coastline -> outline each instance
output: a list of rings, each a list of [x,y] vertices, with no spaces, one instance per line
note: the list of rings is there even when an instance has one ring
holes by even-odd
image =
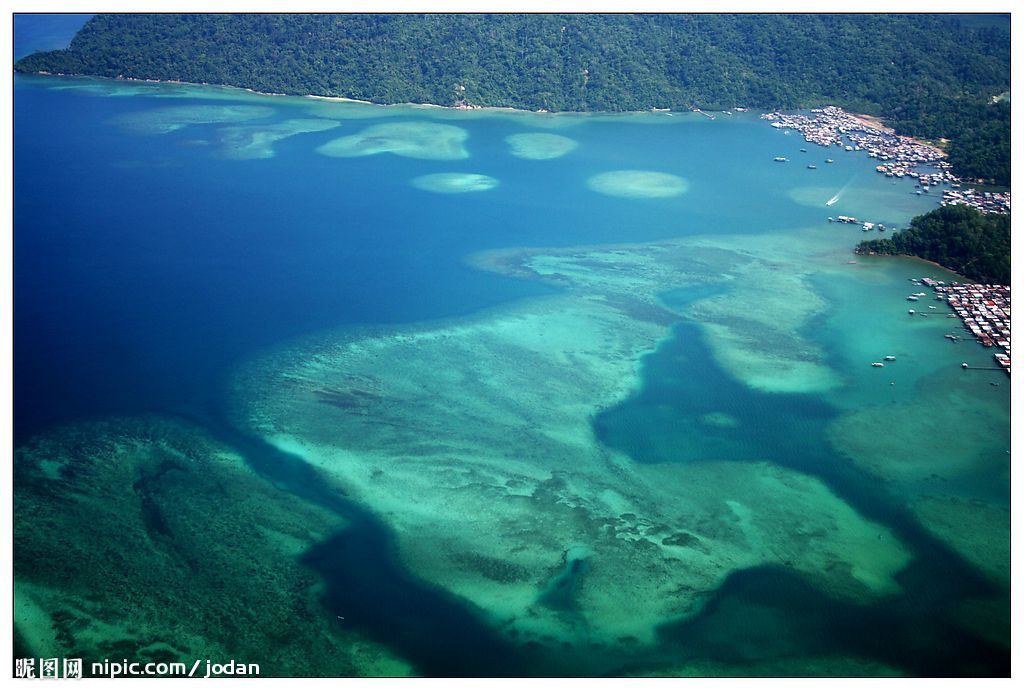
[[[109,82],[129,82],[198,87],[212,87],[242,91],[252,95],[275,97],[287,97],[331,102],[350,103],[382,107],[411,107],[434,108],[455,111],[476,111],[542,115],[577,116],[595,116],[645,114],[662,112],[667,109],[658,109],[622,111],[597,110],[589,111],[562,111],[532,110],[507,106],[459,105],[446,105],[430,103],[405,102],[399,103],[380,103],[372,101],[341,96],[333,96],[317,94],[292,94],[277,92],[266,92],[247,87],[216,83],[129,77],[109,77],[98,75],[39,72],[15,72],[21,75],[104,81]],[[677,115],[687,114],[691,111],[673,111]]]
[[[900,257],[924,263],[954,275],[959,279],[957,283],[970,284],[977,284],[978,281],[968,278],[959,273],[955,270],[923,257],[911,254],[888,254],[871,251],[861,252],[856,246],[853,251],[856,256],[867,257],[876,257],[883,258]]]
[[[687,115],[697,112],[689,109],[676,111],[669,108],[653,108],[645,110],[630,110],[616,111],[604,110],[582,111],[564,111],[532,110],[507,106],[467,105],[446,105],[431,103],[404,102],[400,103],[380,103],[368,100],[348,97],[317,94],[290,94],[278,92],[266,92],[247,87],[215,83],[129,77],[108,77],[95,75],[40,72],[18,73],[28,75],[120,82],[134,82],[152,84],[167,84],[180,86],[209,87],[238,90],[253,95],[273,97],[288,97],[338,103],[348,103],[386,108],[403,107],[435,108],[450,111],[474,111],[510,114],[524,114],[562,116],[620,116],[669,113],[673,115]],[[865,114],[849,112],[844,110],[848,116],[866,126],[889,134],[903,137],[920,145],[928,147],[946,157],[946,151],[929,141],[907,135],[899,135],[894,128],[887,126],[880,117]]]
[[[134,82],[188,86],[213,87],[238,90],[254,95],[276,97],[290,97],[329,102],[346,103],[383,107],[412,107],[435,108],[453,111],[477,111],[503,113],[566,116],[589,116],[632,115],[669,112],[674,115],[686,115],[699,111],[685,110],[676,111],[670,108],[653,108],[645,110],[632,110],[614,111],[604,110],[582,111],[564,111],[532,110],[507,106],[467,105],[446,105],[431,103],[404,102],[400,103],[380,103],[364,99],[316,94],[290,94],[279,92],[266,92],[247,87],[215,83],[129,77],[109,77],[94,75],[41,72],[25,72],[20,74],[121,82]],[[847,111],[848,116],[866,126],[897,136],[896,129],[885,125],[881,117]],[[905,137],[918,144],[929,147],[945,156],[945,151],[931,142],[907,135],[897,135]],[[752,110],[764,110],[759,107]]]
[[[590,392],[608,395],[616,378],[611,374],[643,374],[639,366],[629,371],[612,360],[615,369],[592,355],[610,351],[619,361],[630,354],[612,346],[635,329],[649,331],[645,324],[635,325],[618,314],[627,309],[638,318],[642,304],[608,299],[588,285],[582,294],[587,298],[587,312],[561,309],[567,304],[560,293],[522,297],[524,312],[537,314],[539,301],[551,300],[552,309],[530,321],[504,318],[505,310],[479,327],[475,310],[445,318],[454,321],[421,330],[405,330],[402,321],[382,326],[371,336],[354,340],[356,348],[350,347],[350,342],[324,337],[317,348],[284,347],[270,341],[265,347],[270,357],[279,355],[285,366],[256,368],[257,383],[270,382],[256,391],[270,391],[274,398],[258,398],[244,385],[229,397],[211,398],[211,410],[223,413],[223,428],[241,430],[226,438],[238,440],[238,448],[228,445],[246,458],[265,448],[254,467],[280,468],[282,473],[290,473],[293,467],[296,486],[309,475],[310,496],[328,495],[334,483],[316,482],[322,472],[323,477],[333,479],[336,472],[345,482],[344,491],[351,492],[351,502],[361,508],[359,515],[382,518],[358,525],[362,532],[347,529],[344,534],[351,542],[325,538],[306,552],[314,558],[301,564],[323,584],[322,608],[310,607],[334,629],[350,632],[355,644],[346,639],[341,644],[357,649],[364,628],[378,634],[384,651],[394,648],[398,661],[409,656],[414,663],[420,659],[406,651],[417,650],[417,643],[401,647],[405,630],[428,630],[440,621],[445,628],[445,639],[458,654],[451,659],[484,657],[474,646],[460,647],[467,638],[458,638],[463,610],[479,616],[485,622],[498,621],[492,628],[481,627],[468,630],[483,639],[483,633],[526,639],[533,650],[551,650],[558,661],[583,657],[593,646],[600,661],[620,654],[631,669],[642,669],[647,641],[653,631],[655,644],[668,640],[665,650],[657,648],[657,658],[671,660],[680,639],[697,649],[705,635],[710,640],[712,654],[733,660],[732,674],[749,674],[758,670],[741,655],[732,658],[731,641],[720,643],[743,619],[752,617],[769,628],[793,612],[797,619],[792,628],[776,626],[779,643],[773,645],[785,653],[801,642],[797,634],[808,630],[819,638],[815,645],[846,654],[845,637],[831,638],[826,624],[820,624],[834,609],[854,624],[866,620],[865,635],[871,637],[878,629],[909,630],[918,625],[911,616],[903,616],[905,611],[913,615],[933,605],[920,594],[932,591],[912,588],[901,578],[910,568],[920,569],[930,580],[935,573],[937,598],[943,604],[935,607],[944,618],[947,599],[960,606],[957,568],[964,568],[972,586],[977,578],[947,550],[941,533],[932,538],[911,539],[904,536],[909,533],[914,538],[920,533],[911,494],[904,513],[900,487],[891,491],[894,519],[882,512],[891,504],[883,479],[876,482],[867,470],[848,469],[846,457],[830,453],[832,436],[824,436],[831,409],[825,409],[820,418],[810,417],[818,411],[799,409],[791,417],[808,428],[788,424],[775,413],[784,409],[785,402],[811,398],[742,398],[746,389],[715,388],[717,382],[706,374],[703,363],[715,361],[707,346],[713,336],[700,337],[698,326],[679,332],[679,349],[662,348],[661,357],[646,356],[652,398],[656,387],[672,382],[671,376],[679,375],[678,389],[694,393],[696,403],[688,408],[667,405],[665,418],[653,418],[651,429],[658,433],[682,428],[679,435],[652,438],[673,450],[683,447],[688,435],[705,455],[703,449],[715,447],[701,443],[716,436],[756,439],[760,429],[749,423],[763,420],[772,424],[767,439],[746,455],[755,460],[652,463],[635,467],[624,460],[614,463],[607,460],[612,442],[595,451],[591,436],[583,437],[588,428],[578,421],[595,419],[584,406],[602,400]],[[836,282],[850,296],[849,302],[823,300],[823,311],[814,316],[806,331],[832,329],[839,344],[841,335],[850,335],[850,356],[840,359],[846,350],[835,349],[837,362],[849,360],[859,367],[852,368],[851,386],[861,386],[865,399],[869,393],[881,399],[880,410],[874,418],[853,417],[844,427],[846,433],[907,440],[926,445],[919,455],[906,454],[913,460],[920,456],[922,466],[944,455],[928,452],[940,448],[945,435],[928,435],[925,424],[933,420],[943,423],[951,438],[959,430],[945,421],[955,418],[946,405],[947,399],[928,395],[937,389],[917,387],[915,367],[937,367],[929,356],[936,351],[911,349],[927,335],[925,327],[953,326],[932,316],[931,320],[909,320],[898,311],[873,298],[894,286],[908,285],[897,272],[892,272],[902,283],[877,281],[890,275],[877,270],[846,269],[841,260],[836,263],[834,275],[849,273],[850,284]],[[837,242],[847,246],[861,234],[839,233],[817,220],[814,233],[792,233],[806,244],[778,240],[774,232],[765,234],[756,252],[749,249],[753,242],[746,240],[734,244],[738,253],[728,262],[721,246],[727,232],[718,236],[721,228],[710,228],[712,236],[702,254],[693,247],[679,253],[680,265],[673,268],[672,276],[683,274],[682,268],[694,273],[704,259],[714,260],[708,275],[725,275],[728,270],[736,296],[723,295],[718,308],[728,307],[727,298],[736,308],[734,321],[769,313],[781,323],[788,311],[777,317],[761,303],[803,304],[777,289],[798,272],[793,270],[795,261],[788,265],[778,259],[793,252],[802,263],[817,271],[828,263],[808,253],[819,239],[822,246]],[[557,281],[563,270],[574,265],[585,276],[591,262],[601,260],[607,274],[622,281],[624,289],[639,273],[626,262],[631,256],[608,252],[594,257],[569,256],[580,247],[567,243],[563,261],[536,263],[539,273],[523,265],[524,277],[527,270],[547,281]],[[204,96],[214,96],[233,106],[231,91],[221,95],[216,90],[100,85],[95,92],[142,93],[142,97],[126,96],[133,110],[158,109],[169,103],[190,106]],[[866,606],[840,598],[842,583],[812,581],[806,574],[836,577],[865,573],[875,577],[871,583],[886,583],[887,572],[880,564],[894,564],[892,582],[906,589],[883,594]],[[907,334],[917,339],[896,345],[912,352],[905,358],[902,350],[892,350],[897,353],[900,365],[886,365],[884,371],[866,368],[867,358],[857,357],[856,335],[865,334],[865,342],[882,343],[891,334]],[[821,483],[803,477],[798,472],[781,471],[770,465],[789,448],[790,440],[823,439],[817,448],[824,448],[820,456],[809,454],[806,476],[817,479],[819,471],[827,479]],[[240,423],[228,417],[226,399],[241,411],[239,415],[261,413],[266,401],[272,415],[267,415],[268,423],[284,426],[288,432],[298,429],[292,438],[249,435],[248,417]],[[991,510],[968,497],[949,507],[946,496],[928,497],[931,515],[951,516],[953,520]],[[980,524],[965,520],[957,536],[974,532],[983,536],[982,546],[1001,539],[1008,522],[1001,514]],[[376,119],[379,115],[398,114],[402,118],[424,121],[443,117],[443,111],[382,111],[357,106],[311,106],[309,110],[363,111]],[[112,101],[119,107],[116,99],[80,95],[83,91],[56,98],[57,93],[40,84],[33,97],[49,103],[103,107],[93,101]],[[240,546],[254,553],[257,561],[262,561],[264,568],[252,574],[252,578],[263,579],[264,572],[276,572],[281,565],[289,565],[295,557],[274,555],[264,556],[266,549],[255,550],[244,540]],[[471,135],[483,139],[484,127],[508,129],[510,118],[481,116],[480,121],[471,122],[473,116],[447,115],[456,124],[482,128]],[[459,219],[471,243],[501,244],[495,238],[476,233],[483,227],[465,208],[458,209]],[[542,603],[558,592],[553,586],[571,586],[572,610],[558,610]],[[468,604],[434,609],[430,591],[418,589],[417,582],[432,584],[439,593],[452,593],[451,602]],[[123,137],[125,148],[134,147],[173,146],[180,135],[151,140]],[[355,194],[342,177],[327,180],[331,190],[342,190],[341,196],[363,202],[371,209],[370,198]],[[873,447],[866,444],[858,457],[866,468],[877,458],[885,458],[890,446]],[[234,503],[226,507],[231,523],[223,523],[218,513],[207,514],[212,529],[225,525],[231,529],[239,523]],[[892,312],[879,320],[884,329],[851,317],[853,308],[863,306],[862,314]],[[919,482],[926,488],[958,487],[959,476],[947,472],[943,478]],[[896,556],[883,560],[885,555],[896,551],[901,542],[915,561],[901,572]],[[169,435],[160,435],[160,450],[204,447],[185,439],[176,445]],[[657,144],[662,137],[701,137],[702,132],[676,132],[682,127],[653,132],[651,137]],[[214,579],[233,575],[236,570],[217,573],[216,562],[200,561],[199,578],[214,570]],[[964,599],[965,619],[983,628],[989,621],[969,608],[975,606]],[[803,672],[798,658],[781,655],[783,673]],[[263,102],[281,114],[301,107],[291,100]],[[214,208],[231,208],[230,185],[213,199]],[[703,391],[722,393],[722,398],[699,396],[702,390],[691,385],[689,373],[693,380],[708,378],[709,384]],[[743,124],[742,128],[751,130],[753,141],[774,134],[757,124]],[[294,545],[296,542],[272,533],[256,544]],[[950,400],[967,402],[950,410],[958,413],[975,399],[961,395],[962,389],[953,389]],[[763,270],[750,272],[750,255],[771,252],[763,259]],[[886,651],[886,660],[903,665],[902,647]],[[331,219],[345,215],[347,205],[325,205]],[[494,147],[495,160],[510,162],[532,173],[533,165],[496,157],[504,150]],[[619,622],[638,622],[639,634],[614,628]],[[596,323],[597,318],[611,315],[597,325],[608,324],[606,331],[581,328],[579,325]],[[980,414],[966,418],[976,429],[989,430]],[[886,396],[910,398],[904,405],[885,407]],[[698,578],[713,571],[731,576],[723,582]],[[593,288],[605,289],[616,284],[596,274]],[[978,384],[985,394],[1010,390],[1005,383],[1000,389],[989,387],[982,379]],[[290,396],[288,387],[308,382],[311,385],[298,391],[308,396]],[[830,483],[829,477],[854,477],[849,491],[840,482]],[[313,434],[302,434],[307,428],[327,430],[321,444]],[[201,521],[202,513],[180,511],[193,525]],[[283,480],[279,490],[283,501],[295,493]],[[158,501],[180,483],[154,489]],[[361,161],[330,164],[332,169],[357,168]],[[758,334],[762,343],[778,346],[768,330]],[[933,200],[902,195],[907,204],[925,204]],[[609,224],[611,238],[630,230],[623,226]],[[240,238],[249,247],[260,238],[254,231]],[[340,291],[338,280],[327,274],[328,290]],[[233,387],[240,385],[233,377],[217,372],[222,381]],[[198,491],[187,496],[190,502],[210,501]],[[658,609],[680,614],[666,624]],[[552,236],[543,228],[533,236],[549,243]],[[994,457],[999,470],[1004,464],[1001,450],[984,458]],[[302,208],[300,195],[289,195],[292,208]],[[957,370],[938,382],[968,377]],[[434,165],[393,159],[404,167]],[[283,606],[274,610],[287,624],[289,613]],[[146,194],[131,195],[148,211]],[[973,661],[970,646],[963,656],[965,669]],[[407,232],[427,236],[425,223]],[[920,522],[929,529],[945,522],[935,519]],[[301,498],[286,507],[296,513],[303,505]],[[859,514],[873,520],[880,528],[857,521]],[[850,325],[848,332],[826,322],[834,316],[839,325]],[[861,295],[844,287],[860,284],[866,291]],[[875,410],[875,401],[857,406],[856,410]],[[432,419],[437,426],[423,430],[419,422]],[[536,118],[520,118],[524,127],[540,122]],[[445,271],[443,264],[431,261],[430,271]],[[317,303],[303,302],[303,311],[314,312]],[[644,395],[642,381],[635,387],[638,401]],[[196,161],[195,171],[207,157],[187,155]],[[934,638],[945,640],[946,628],[939,628]],[[580,569],[577,580],[567,580],[564,575],[573,576],[572,568]],[[282,156],[286,174],[296,169]],[[803,216],[820,216],[820,211],[797,211]],[[538,254],[555,254],[549,247],[538,247]],[[1002,431],[1002,417],[988,424]],[[303,266],[300,280],[316,270]],[[899,379],[899,387],[888,388],[890,377]],[[302,636],[291,647],[302,653]],[[481,165],[480,170],[500,175],[501,168],[493,170]],[[263,529],[263,524],[253,521],[249,531]],[[671,389],[673,404],[684,396]],[[123,501],[137,501],[131,492],[124,493]],[[348,582],[349,573],[369,574]],[[860,159],[850,158],[850,168],[860,167]],[[221,480],[215,472],[203,486]],[[1001,579],[1009,567],[992,570]],[[277,505],[258,511],[272,516]],[[522,393],[532,389],[538,395],[531,400]],[[245,101],[258,104],[257,96],[242,96]],[[654,240],[654,248],[671,244],[664,240]],[[983,566],[993,562],[982,549]],[[313,521],[302,524],[304,530],[318,527]],[[955,546],[969,545],[973,540],[962,538]],[[596,545],[591,551],[581,549],[579,543]],[[926,631],[933,623],[926,619],[919,624]],[[429,649],[422,658],[442,656]],[[176,480],[182,473],[176,469],[167,478]],[[837,670],[831,663],[821,666],[827,672]],[[112,198],[118,192],[116,185],[103,186],[112,191]],[[602,241],[592,245],[596,250],[608,247]],[[1002,613],[1002,600],[990,601]],[[793,590],[807,604],[802,610]],[[214,171],[224,170],[224,164],[211,164]],[[176,546],[170,537],[158,544]],[[805,353],[796,347],[787,349],[804,357]],[[916,641],[909,646],[911,653],[920,649]],[[722,127],[702,131],[723,134]],[[143,583],[139,592],[155,592]],[[259,306],[257,299],[250,298],[247,306]],[[302,624],[302,611],[291,615]],[[260,499],[260,494],[247,500],[246,506]],[[781,582],[778,598],[771,588]],[[959,663],[962,658],[950,653],[947,657]],[[244,218],[230,219],[243,228]],[[637,418],[649,409],[635,408]],[[64,605],[53,596],[56,611]],[[792,454],[798,461],[806,457],[797,451]],[[858,674],[871,670],[850,666]],[[793,630],[796,643],[790,644],[789,631]],[[379,538],[393,532],[394,541]],[[845,532],[833,534],[833,527],[840,526]],[[251,274],[241,274],[243,287]],[[851,530],[849,526],[864,525],[864,530]],[[370,165],[379,165],[382,159],[370,159]],[[339,556],[334,560],[321,556],[332,553]],[[746,639],[740,638],[737,647],[741,651]],[[509,303],[495,303],[495,308],[505,308]],[[45,488],[46,476],[39,478],[40,486]],[[338,646],[334,638],[319,638]],[[407,254],[418,259],[430,254]],[[395,197],[380,196],[387,204]],[[729,413],[750,411],[750,416]],[[783,441],[772,447],[773,437]],[[971,476],[962,482],[970,488]],[[308,244],[323,255],[324,249]],[[833,274],[821,278],[828,284]],[[527,666],[515,671],[535,671]],[[806,281],[812,290],[819,284]],[[617,247],[628,247],[629,242],[618,243]],[[731,382],[724,374],[718,381]],[[494,257],[491,264],[498,265],[500,258]],[[248,537],[245,526],[239,536]],[[262,627],[252,626],[256,636]],[[338,244],[351,242],[343,236]],[[522,380],[511,377],[524,372]],[[959,639],[949,636],[955,647]],[[60,190],[41,186],[42,191]],[[344,122],[357,128],[361,123]],[[877,177],[869,184],[877,188]],[[844,413],[855,406],[838,409]],[[357,443],[371,449],[364,452]],[[186,360],[186,369],[195,366]],[[358,218],[355,213],[348,214],[350,219]],[[946,343],[936,337],[941,348]],[[445,232],[453,234],[448,223]],[[567,411],[572,402],[576,410]],[[183,299],[172,304],[187,304]],[[308,375],[308,380],[293,375]],[[684,609],[690,600],[693,608]],[[484,253],[502,250],[484,249]]]
[[[894,128],[886,125],[881,117],[846,111],[848,116],[852,119],[868,127],[870,127],[890,135],[903,137],[919,145],[930,148],[944,157],[948,155],[948,152],[940,146],[936,145],[933,141],[909,135],[904,135],[898,134]],[[948,144],[949,139],[943,138],[939,140]]]
[[[857,121],[869,127],[891,134],[895,134],[895,130],[891,127],[885,125],[883,120],[879,117],[870,115],[850,112],[846,111],[848,116]]]

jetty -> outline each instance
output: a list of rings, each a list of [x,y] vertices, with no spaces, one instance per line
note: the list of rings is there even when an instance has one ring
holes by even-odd
[[[863,117],[850,114],[835,105],[811,110],[809,115],[774,112],[762,114],[761,119],[768,120],[775,129],[795,130],[804,136],[806,141],[827,148],[836,147],[848,152],[865,152],[869,158],[877,160],[876,172],[890,178],[914,178],[917,182],[916,194],[927,194],[931,187],[947,184],[950,188],[943,191],[943,204],[962,204],[972,206],[985,213],[1009,213],[1010,201],[1008,192],[985,192],[974,189],[962,189],[963,181],[955,175],[944,151],[936,146],[902,135],[898,135],[892,130]]]
[[[955,282],[950,285],[924,277],[920,282],[935,289],[938,298],[944,299],[956,315],[961,319],[965,329],[973,335],[983,346],[997,349],[994,358],[1000,367],[1010,374],[1010,287],[1005,285],[989,284],[963,284]],[[958,338],[945,335],[955,342]]]
[[[954,185],[953,188],[943,190],[941,206],[962,205],[970,206],[983,213],[1010,214],[1010,196],[1008,192],[983,192],[973,189],[961,190],[958,185]]]

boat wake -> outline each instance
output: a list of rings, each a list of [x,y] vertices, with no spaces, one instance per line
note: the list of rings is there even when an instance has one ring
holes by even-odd
[[[851,185],[856,177],[855,175],[832,197],[824,204],[827,206],[831,206],[835,204],[840,198],[843,194]]]

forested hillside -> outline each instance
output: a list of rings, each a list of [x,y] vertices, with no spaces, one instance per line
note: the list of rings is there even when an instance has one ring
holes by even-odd
[[[983,214],[968,206],[956,205],[943,207],[915,218],[908,229],[894,233],[891,237],[862,242],[856,250],[860,253],[868,253],[918,256],[940,264],[970,279],[985,283],[1010,284],[1010,216],[1002,214]]]
[[[449,105],[463,100],[469,104],[569,111],[699,107],[713,109],[737,106],[786,109],[832,104],[886,118],[904,134],[954,139],[952,155],[973,176],[1008,181],[1008,118],[1006,106],[991,106],[991,98],[1009,89],[1009,31],[1003,28],[951,20],[943,15],[827,14],[776,15],[690,14],[426,14],[110,14],[93,17],[66,50],[31,55],[16,63],[17,70],[229,84],[267,92],[343,96],[383,103],[414,102]],[[998,151],[978,155],[978,145],[995,142]]]

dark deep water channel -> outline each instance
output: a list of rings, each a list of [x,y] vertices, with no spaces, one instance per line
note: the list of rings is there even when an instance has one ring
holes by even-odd
[[[764,232],[820,222],[820,210],[795,204],[781,192],[803,172],[766,167],[783,144],[756,120],[709,130],[695,142],[677,142],[661,128],[595,121],[573,132],[585,154],[549,164],[560,182],[513,192],[536,177],[534,163],[509,159],[497,145],[479,146],[474,164],[502,177],[502,187],[487,199],[458,199],[411,190],[406,181],[434,164],[378,155],[345,165],[311,151],[338,133],[313,133],[278,142],[274,159],[235,162],[210,155],[215,129],[203,124],[161,137],[129,135],[109,124],[112,118],[157,107],[220,101],[127,95],[114,98],[49,87],[45,80],[18,78],[15,102],[15,439],[18,444],[67,422],[153,412],[187,418],[244,455],[252,467],[299,497],[322,504],[351,521],[351,527],[310,550],[302,560],[326,580],[325,609],[345,616],[345,625],[387,645],[425,676],[610,675],[705,658],[741,667],[790,656],[855,655],[924,676],[1008,675],[1009,651],[976,637],[941,614],[944,604],[966,597],[1001,596],[955,553],[924,531],[878,484],[833,456],[823,430],[837,411],[820,396],[758,393],[729,377],[715,362],[696,325],[682,321],[658,351],[645,358],[643,390],[594,420],[598,439],[643,463],[684,462],[702,457],[742,460],[764,459],[819,478],[859,512],[892,528],[916,556],[899,580],[905,593],[865,607],[830,599],[785,568],[755,568],[730,575],[695,619],[662,626],[657,644],[639,660],[614,649],[530,646],[501,635],[469,604],[415,578],[400,565],[389,529],[368,510],[324,490],[316,470],[227,423],[225,389],[235,366],[249,356],[301,335],[344,325],[412,322],[465,314],[550,290],[543,286],[473,271],[460,262],[465,254],[487,248],[645,241],[693,232],[749,232],[762,207],[778,208]],[[620,200],[593,199],[573,182],[597,167],[678,165],[694,178],[720,179],[755,154],[749,183],[773,175],[780,189],[758,186],[761,204],[737,209],[727,188],[710,188],[670,209],[686,222],[665,223],[666,207],[626,205]],[[480,141],[497,141],[521,127],[499,119],[460,122]],[[738,425],[705,430],[697,442],[686,432],[710,413],[724,413]],[[821,174],[830,184],[844,181],[866,161],[846,158]],[[571,611],[571,591],[554,598]],[[680,362],[701,376],[679,377]]]

